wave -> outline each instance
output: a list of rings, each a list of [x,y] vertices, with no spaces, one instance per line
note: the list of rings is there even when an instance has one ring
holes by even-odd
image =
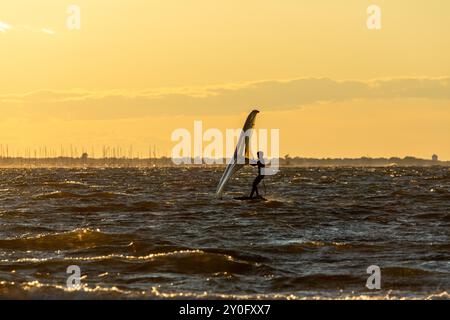
[[[153,253],[143,256],[138,256],[119,254],[111,254],[100,256],[68,257],[34,258],[21,258],[13,260],[3,259],[0,262],[11,266],[27,264],[30,269],[35,263],[41,266],[62,265],[67,265],[68,262],[72,263],[95,264],[96,267],[116,265],[123,265],[135,272],[147,273],[154,272],[164,272],[180,274],[208,274],[221,273],[244,274],[254,271],[267,271],[270,269],[259,263],[239,259],[229,255],[223,254],[206,252],[201,250],[179,250],[167,252]]]
[[[194,299],[198,300],[213,299],[238,300],[326,300],[334,299],[335,300],[446,300],[450,299],[450,293],[446,291],[440,291],[425,293],[407,293],[399,291],[390,291],[379,293],[366,293],[358,294],[353,292],[349,293],[338,292],[294,293],[242,294],[219,293],[211,291],[196,292],[184,291],[167,291],[155,286],[147,290],[127,290],[113,286],[97,286],[82,285],[76,288],[70,289],[65,286],[37,281],[32,281],[19,283],[4,281],[0,281],[0,296],[6,296],[12,299],[50,299],[54,298],[73,299],[181,299]]]
[[[446,214],[442,213],[418,213],[420,214],[415,214],[414,217],[420,219],[432,219],[430,220],[441,219],[443,216],[445,219]]]
[[[105,199],[116,198],[125,196],[129,196],[129,194],[118,192],[105,192],[107,191],[99,192],[95,192],[83,194],[70,192],[60,191],[54,191],[52,192],[35,195],[33,198],[36,200],[62,199]]]
[[[285,290],[293,290],[308,289],[308,290],[321,288],[329,290],[338,289],[342,289],[351,285],[358,285],[364,282],[364,278],[346,274],[312,274],[298,277],[278,277],[271,280],[271,288],[276,291]]]
[[[84,182],[72,180],[67,180],[63,181],[54,181],[44,182],[41,184],[46,186],[65,187],[78,187],[76,186],[85,187],[89,187],[89,184],[88,184]]]
[[[94,205],[72,206],[66,206],[64,210],[68,212],[81,213],[86,213],[109,212],[141,212],[158,210],[161,207],[159,203],[151,201],[139,201],[141,202],[128,203],[107,203],[99,205]]]
[[[20,251],[29,250],[45,251],[47,250],[52,251],[57,250],[80,249],[89,248],[113,242],[116,236],[100,232],[99,230],[83,229],[77,229],[75,230],[66,232],[49,234],[41,234],[30,237],[7,239],[0,239],[0,248]]]
[[[387,267],[382,269],[382,271],[383,275],[387,276],[398,277],[413,277],[418,276],[429,275],[433,274],[433,272],[421,269],[416,268],[400,267]]]
[[[258,249],[265,251],[272,252],[277,252],[285,254],[288,253],[302,253],[300,252],[315,250],[328,247],[337,250],[346,250],[367,251],[379,249],[381,246],[379,245],[364,243],[331,242],[317,241],[309,241],[291,240],[286,241],[279,241],[268,243],[258,247]]]

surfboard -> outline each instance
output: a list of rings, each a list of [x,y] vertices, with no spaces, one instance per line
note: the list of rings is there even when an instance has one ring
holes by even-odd
[[[267,199],[261,196],[251,198],[247,196],[242,196],[244,197],[237,197],[233,198],[234,200],[247,201],[253,201],[257,202],[262,201],[268,201]]]
[[[256,117],[259,112],[258,110],[253,110],[248,116],[245,122],[236,147],[233,158],[229,162],[221,178],[217,187],[216,194],[217,197],[220,197],[223,193],[225,187],[233,175],[245,165],[237,163],[238,158],[241,157],[249,158],[250,142],[251,132],[250,130],[250,135],[246,135],[247,131],[254,128]]]

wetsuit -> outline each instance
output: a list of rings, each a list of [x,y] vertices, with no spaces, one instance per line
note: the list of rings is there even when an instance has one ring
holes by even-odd
[[[258,175],[255,179],[252,186],[252,192],[251,190],[250,198],[253,198],[253,196],[256,192],[256,196],[259,197],[258,189],[257,187],[260,182],[264,179],[264,175],[262,173],[262,168],[266,167],[265,166],[259,159],[257,163],[258,164],[251,164],[254,166],[258,166]]]

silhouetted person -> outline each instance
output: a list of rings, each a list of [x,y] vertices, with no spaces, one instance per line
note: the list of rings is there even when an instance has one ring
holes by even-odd
[[[250,198],[253,198],[253,196],[256,192],[256,197],[259,197],[258,186],[260,182],[264,179],[264,174],[262,174],[262,168],[266,167],[265,166],[263,157],[264,155],[265,154],[261,151],[259,151],[258,153],[257,151],[258,160],[256,164],[251,164],[250,162],[250,165],[259,167],[258,168],[258,175],[255,179],[252,186],[252,189],[250,194]]]

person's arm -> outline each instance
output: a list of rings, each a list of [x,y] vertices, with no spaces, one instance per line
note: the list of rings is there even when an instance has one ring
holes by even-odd
[[[255,163],[251,163],[251,160],[249,158],[245,158],[245,164],[247,164],[252,166],[256,166],[259,164]]]

